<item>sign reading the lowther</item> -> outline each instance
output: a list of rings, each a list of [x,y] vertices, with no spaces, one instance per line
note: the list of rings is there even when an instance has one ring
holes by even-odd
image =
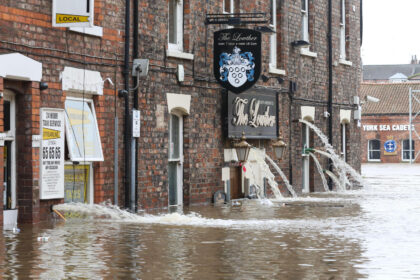
[[[277,115],[278,105],[278,98],[276,92],[274,91],[252,89],[240,95],[238,95],[228,92],[224,100],[224,104],[223,108],[224,114],[224,130],[228,138],[240,138],[244,131],[246,138],[253,139],[272,139],[277,138],[278,126],[278,119]]]
[[[214,33],[214,74],[217,81],[225,88],[237,94],[242,92],[253,86],[259,78],[261,71],[261,33],[254,30],[234,28],[235,29],[227,29],[218,31]]]
[[[41,136],[40,159],[40,175],[41,180],[40,187],[40,199],[55,199],[64,197],[64,109],[45,108],[41,108]]]
[[[52,23],[53,27],[93,27],[93,18],[94,12],[93,5],[94,1],[92,0],[53,0]]]

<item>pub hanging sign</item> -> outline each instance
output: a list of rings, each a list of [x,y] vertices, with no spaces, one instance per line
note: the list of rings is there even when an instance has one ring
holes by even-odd
[[[261,72],[261,33],[257,31],[248,29],[233,28],[218,31],[214,33],[214,74],[216,79],[224,88],[237,94],[242,92],[253,86],[257,81]]]
[[[278,98],[276,93],[271,91],[255,90],[251,90],[240,95],[238,95],[228,92],[224,100],[223,113],[225,135],[229,138],[240,138],[244,132],[247,139],[273,139],[277,138],[278,126],[278,119],[277,115],[278,105]]]

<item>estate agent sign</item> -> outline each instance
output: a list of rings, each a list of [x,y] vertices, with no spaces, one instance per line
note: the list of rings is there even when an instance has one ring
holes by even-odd
[[[272,92],[251,90],[238,96],[228,91],[224,109],[225,113],[225,129],[228,138],[240,138],[243,131],[247,139],[272,139],[277,137],[278,126],[277,109],[277,94]]]
[[[232,29],[221,30],[214,33],[214,74],[217,81],[225,88],[237,94],[242,92],[248,89],[255,84],[259,77],[261,72],[261,33],[254,30],[234,28]]]
[[[57,27],[93,27],[93,4],[94,4],[93,0],[53,0],[52,22],[52,26]]]
[[[40,196],[41,199],[49,199],[64,198],[64,110],[60,109],[41,108],[41,139],[40,162],[41,181]]]

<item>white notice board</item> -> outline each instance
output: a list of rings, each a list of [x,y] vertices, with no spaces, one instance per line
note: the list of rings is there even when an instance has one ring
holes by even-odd
[[[64,127],[64,109],[46,108],[41,108],[41,137],[40,160],[40,199],[53,199],[64,198]]]
[[[93,27],[94,9],[94,0],[53,0],[52,21],[52,25],[55,27]]]

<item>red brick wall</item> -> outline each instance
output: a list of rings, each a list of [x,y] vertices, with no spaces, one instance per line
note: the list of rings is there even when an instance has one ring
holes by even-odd
[[[204,25],[206,13],[222,13],[222,1],[186,0],[184,4],[184,51],[194,54],[194,60],[186,60],[166,56],[168,26],[166,1],[139,1],[139,57],[151,59],[148,77],[140,81],[139,94],[139,108],[141,112],[141,135],[139,139],[138,178],[139,208],[167,207],[168,201],[168,131],[169,117],[166,100],[166,93],[178,93],[191,95],[191,114],[184,117],[184,203],[210,202],[214,192],[223,188],[221,177],[221,168],[230,164],[223,161],[223,149],[232,147],[232,143],[222,135],[221,118],[222,90],[213,77],[213,32],[227,26]],[[100,38],[75,33],[63,28],[51,28],[51,1],[34,0],[28,3],[9,1],[7,5],[0,3],[0,54],[18,52],[43,63],[43,80],[49,84],[49,89],[41,93],[36,91],[36,84],[22,94],[26,129],[20,133],[25,145],[30,145],[30,136],[39,133],[39,107],[63,108],[67,93],[61,90],[60,74],[66,66],[99,71],[103,79],[111,77],[117,88],[105,83],[104,95],[94,98],[95,106],[105,160],[94,164],[95,204],[108,199],[113,200],[113,175],[114,113],[119,117],[119,205],[124,203],[124,148],[123,137],[124,115],[124,100],[115,97],[115,89],[123,89],[122,69],[124,54],[124,32],[125,0],[107,0],[95,1],[95,24],[103,27],[104,35]],[[299,50],[291,47],[290,43],[301,38],[301,19],[300,2],[288,0],[278,2],[278,67],[287,71],[281,86],[275,78],[266,82],[258,81],[257,86],[261,88],[267,87],[287,91],[289,81],[296,82],[298,87],[291,100],[286,93],[279,95],[279,125],[290,151],[279,164],[297,190],[301,188],[301,141],[300,106],[316,106],[315,124],[327,134],[328,120],[322,116],[327,109],[328,89],[327,0],[323,0],[311,5],[311,51],[318,53],[316,59],[300,55]],[[360,74],[359,2],[354,2],[356,12],[351,9],[348,18],[349,38],[348,47],[349,59],[354,66],[334,65],[333,96],[333,144],[338,149],[340,141],[339,109],[352,109],[352,97],[358,95]],[[26,217],[34,222],[48,217],[49,205],[60,201],[35,201],[39,195],[39,184],[36,178],[38,154],[35,150],[23,145],[28,151],[29,169],[21,171],[25,174],[36,172],[21,182],[25,188],[22,207],[28,207],[33,213],[24,212]],[[333,1],[333,59],[339,61],[339,2]],[[269,1],[242,1],[237,3],[237,12],[269,12]],[[269,51],[269,35],[263,34],[262,75],[276,76],[268,73]],[[357,170],[360,166],[359,158],[360,146],[350,144],[349,161]],[[349,125],[350,143],[360,143],[360,130],[353,121]],[[176,69],[179,63],[185,67],[185,82],[177,82]],[[249,141],[256,146],[263,147],[272,155],[271,141]],[[320,177],[314,174],[316,188],[321,188]],[[314,135],[315,147],[321,146],[319,139]],[[321,159],[324,168],[328,161]],[[130,93],[130,107],[133,101]]]
[[[382,115],[380,116],[363,116],[362,120],[362,139],[361,143],[362,147],[362,154],[361,159],[363,163],[369,162],[368,159],[368,141],[376,139],[381,141],[381,163],[398,163],[403,162],[402,157],[402,141],[408,139],[409,139],[409,130],[393,130],[392,125],[409,125],[409,119],[408,115]],[[397,145],[396,155],[385,155],[384,144],[388,140],[396,140]],[[415,147],[415,155],[420,147],[420,140],[413,131],[412,136]],[[363,127],[369,125],[377,125],[377,131],[370,131],[363,129]],[[420,132],[420,123],[414,123],[416,131]],[[416,163],[420,163],[420,158],[417,158]],[[387,130],[388,126],[390,130]]]

